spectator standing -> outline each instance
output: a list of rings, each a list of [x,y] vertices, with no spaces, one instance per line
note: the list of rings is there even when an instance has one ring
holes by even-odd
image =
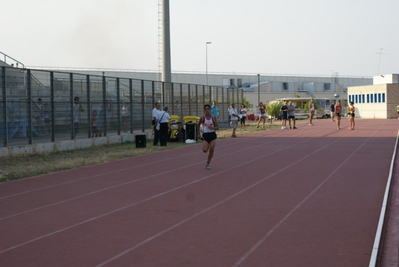
[[[242,103],[240,109],[240,127],[241,129],[245,129],[245,125],[247,113],[247,109],[244,104],[245,103]]]
[[[354,121],[355,115],[355,110],[354,103],[352,102],[350,102],[349,111],[348,116],[349,114],[349,119],[350,125],[349,129],[352,130],[354,130],[355,126],[355,119]]]
[[[217,103],[218,102],[214,101],[212,103],[211,111],[211,115],[212,115],[217,119],[219,119],[220,111],[219,113],[219,108],[217,107]]]
[[[154,107],[152,111],[152,129],[154,137],[153,144],[155,147],[158,143],[159,139],[159,131],[156,129],[156,125],[158,121],[158,114],[160,111],[160,106],[161,106],[159,102],[156,102]]]
[[[124,132],[127,132],[129,128],[129,121],[130,115],[129,108],[129,104],[125,101],[122,106],[121,109],[122,120],[124,127]]]
[[[334,101],[330,106],[330,113],[331,121],[334,122],[335,107],[336,101]]]
[[[234,103],[232,103],[230,107],[229,113],[231,118],[231,123],[233,131],[232,132],[232,136],[230,136],[236,138],[236,131],[238,124],[239,116]]]
[[[74,97],[73,110],[73,119],[74,129],[73,134],[73,138],[74,140],[78,132],[79,128],[80,117],[80,113],[83,113],[84,111],[84,110],[80,102],[80,98],[78,97]]]
[[[259,104],[259,115],[258,119],[257,128],[259,128],[260,122],[263,121],[263,127],[265,126],[266,118],[266,107],[261,101]]]
[[[340,125],[342,114],[342,107],[340,103],[340,101],[337,101],[334,107],[334,111],[337,122],[338,123],[336,123],[338,131],[340,129]]]
[[[163,146],[167,146],[168,136],[169,129],[168,124],[171,117],[168,107],[164,107],[163,112],[158,112],[157,122],[158,120],[160,123],[160,128],[159,132],[160,140],[160,145]]]
[[[399,118],[399,104],[396,108],[396,109],[398,116],[398,120]]]
[[[290,128],[290,130],[292,126],[291,121],[293,121],[293,129],[298,129],[296,128],[295,111],[295,106],[293,106],[292,101],[289,101],[289,105],[287,107],[288,115],[288,119]]]
[[[313,120],[315,109],[314,105],[314,101],[312,98],[309,103],[309,125],[312,125],[313,127]]]
[[[281,113],[282,117],[282,129],[286,129],[286,123],[288,115],[288,109],[286,105],[286,101],[283,101],[283,104],[280,110],[282,114]]]

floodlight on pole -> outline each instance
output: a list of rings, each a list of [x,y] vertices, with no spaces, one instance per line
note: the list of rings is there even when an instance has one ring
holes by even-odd
[[[257,74],[258,88],[258,106],[260,102],[260,74]]]
[[[211,42],[206,42],[206,85],[208,89],[208,45],[213,43]]]

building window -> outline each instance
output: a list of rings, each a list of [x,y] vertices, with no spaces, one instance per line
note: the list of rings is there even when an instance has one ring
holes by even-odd
[[[287,82],[283,82],[282,84],[283,90],[288,90],[288,83]]]
[[[369,93],[368,95],[367,93],[367,103],[370,103]]]
[[[385,93],[382,93],[382,102],[385,103]]]
[[[375,93],[374,96],[374,103],[377,103],[377,93]]]
[[[362,94],[362,103],[365,103],[365,96],[366,95]]]
[[[231,87],[235,87],[235,79],[230,79],[230,85]]]
[[[237,79],[237,85],[240,89],[242,86],[242,79]]]
[[[329,83],[324,83],[324,90],[330,90],[331,84]]]
[[[358,95],[355,95],[355,102],[353,103],[358,103]]]
[[[378,102],[381,103],[381,93],[379,93],[378,96]]]

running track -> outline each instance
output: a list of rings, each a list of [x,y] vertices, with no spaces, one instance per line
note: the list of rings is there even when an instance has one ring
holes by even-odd
[[[166,267],[191,266],[278,266],[323,266],[368,266],[399,126],[397,120],[357,120],[354,132],[347,129],[347,120],[343,121],[343,129],[337,130],[331,120],[317,120],[314,126],[300,125],[297,130],[270,130],[218,141],[210,170],[205,169],[206,156],[196,144],[177,149],[6,183],[0,185],[0,266],[162,266]]]

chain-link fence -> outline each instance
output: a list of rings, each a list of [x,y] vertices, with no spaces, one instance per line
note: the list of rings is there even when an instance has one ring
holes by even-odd
[[[243,89],[237,89],[191,84],[171,83],[104,76],[78,74],[74,73],[6,67],[1,67],[0,80],[1,95],[0,100],[0,138],[4,147],[56,141],[112,135],[118,135],[135,131],[144,131],[151,128],[152,110],[156,102],[160,102],[164,106],[168,106],[172,114],[179,116],[181,121],[186,116],[201,116],[203,112],[203,105],[217,100],[220,113],[219,122],[228,122],[228,108],[231,102],[241,103],[243,99]]]

